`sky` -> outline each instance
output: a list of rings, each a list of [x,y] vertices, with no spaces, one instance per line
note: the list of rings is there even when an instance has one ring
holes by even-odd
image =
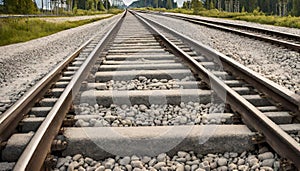
[[[122,1],[126,4],[124,5],[130,5],[133,1],[137,1],[135,0],[124,0]],[[178,7],[182,7],[183,3],[185,0],[177,0],[178,4]],[[41,8],[41,4],[42,0],[35,0],[39,8]],[[45,6],[46,6],[45,2],[44,5]],[[175,0],[174,0],[175,2],[177,1]],[[46,2],[45,0],[43,1]]]

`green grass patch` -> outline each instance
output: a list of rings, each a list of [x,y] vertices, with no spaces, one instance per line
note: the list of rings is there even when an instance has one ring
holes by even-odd
[[[23,42],[34,39],[46,36],[60,31],[76,27],[96,21],[110,17],[110,16],[106,17],[102,17],[84,20],[75,21],[59,22],[60,23],[47,22],[43,20],[35,18],[25,18],[5,19],[0,19],[0,46],[16,43]]]
[[[270,16],[266,15],[263,13],[256,10],[253,10],[255,11],[251,13],[243,12],[237,13],[220,11],[216,9],[212,9],[214,10],[205,10],[199,11],[198,15],[207,17],[224,18],[235,20],[241,20],[245,21],[258,23],[263,24],[267,24],[271,25],[287,27],[296,28],[300,28],[300,17],[285,16],[285,17],[274,16],[270,15]],[[173,9],[169,10],[165,9],[147,8],[139,8],[139,10],[149,10],[166,12],[170,12],[187,14],[191,15],[193,14],[193,10],[181,9]]]
[[[78,9],[74,9],[73,12],[65,12],[63,13],[64,15],[75,16],[92,15],[105,14],[109,13],[110,14],[118,14],[124,11],[125,10],[114,8],[112,8],[107,11],[100,11],[86,10]]]
[[[295,28],[300,28],[300,17],[293,17],[289,16],[287,17],[269,16],[262,15],[258,16],[251,15],[247,15],[245,16],[239,16],[234,18],[234,19],[239,20],[247,21],[252,22],[264,24],[266,24],[278,26],[288,27]]]

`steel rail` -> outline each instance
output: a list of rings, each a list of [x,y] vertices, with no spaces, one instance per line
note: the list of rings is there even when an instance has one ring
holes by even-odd
[[[234,75],[235,72],[237,76],[243,78],[252,84],[257,89],[264,93],[267,97],[271,98],[276,101],[277,101],[279,106],[287,108],[295,113],[296,117],[300,118],[300,96],[292,92],[286,88],[281,86],[266,78],[261,76],[256,72],[244,66],[233,59],[228,57],[225,55],[201,43],[179,33],[171,29],[169,30],[182,39],[191,46],[198,47],[194,50],[201,54],[203,54],[215,61],[221,60],[223,66],[227,67]],[[160,24],[157,24],[162,28],[166,27]]]
[[[230,104],[233,109],[241,114],[247,124],[249,124],[264,135],[266,140],[273,149],[282,156],[290,160],[295,164],[298,169],[300,169],[300,147],[298,142],[297,142],[277,125],[267,117],[260,111],[254,106],[240,95],[229,87],[224,82],[214,75],[200,64],[194,59],[182,50],[169,40],[163,35],[155,28],[151,25],[149,23],[153,24],[167,31],[167,32],[185,39],[185,41],[191,42],[199,48],[205,52],[206,56],[210,55],[214,58],[224,58],[225,56],[213,50],[206,47],[191,39],[184,36],[173,30],[154,21],[141,16],[131,11],[131,12],[135,14],[157,34],[161,37],[161,39],[176,51],[182,56],[183,60],[188,63],[195,72],[197,74],[209,85],[214,85],[213,88],[216,92],[220,92],[224,91],[228,95],[224,98],[221,94],[220,98]],[[244,68],[241,72],[244,70],[247,71],[242,65],[238,65],[236,69],[240,70]],[[233,65],[232,61],[227,65]],[[259,78],[257,76],[253,78]],[[268,84],[269,82],[264,83]]]
[[[231,23],[219,21],[215,21],[204,19],[191,17],[185,16],[174,15],[167,13],[163,13],[163,15],[171,16],[172,17],[176,17],[184,19],[189,19],[193,20],[206,22],[221,25],[233,27],[250,30],[259,32],[263,33],[276,35],[281,37],[293,39],[297,41],[299,41],[300,39],[300,35],[289,33],[283,32],[281,31],[271,30],[263,28],[250,26],[238,24]]]
[[[52,141],[57,134],[60,128],[64,118],[71,105],[74,98],[79,89],[82,82],[88,75],[90,70],[100,54],[101,51],[109,41],[110,39],[116,32],[120,26],[126,13],[126,10],[123,15],[112,27],[105,35],[97,45],[96,47],[87,58],[75,74],[70,82],[66,88],[44,120],[28,144],[20,157],[17,162],[13,170],[17,171],[24,170],[32,171],[33,170],[40,170],[42,167],[45,159],[47,155],[50,151]]]
[[[247,32],[227,27],[226,26],[234,27],[242,29],[246,29],[266,34],[266,33],[276,35],[281,37],[288,38],[298,41],[300,40],[300,35],[293,34],[281,32],[279,31],[270,30],[256,27],[245,26],[236,24],[220,22],[216,21],[212,21],[196,18],[187,17],[181,16],[177,16],[169,14],[151,12],[152,14],[168,16],[170,17],[177,18],[196,24],[202,25],[221,30],[234,33],[239,35],[248,37],[272,43],[281,45],[296,51],[300,51],[300,44],[289,42],[284,40],[280,40],[275,38],[270,37]]]
[[[23,119],[24,115],[30,111],[32,106],[42,97],[51,85],[51,83],[55,82],[64,69],[74,58],[78,56],[82,49],[85,47],[92,41],[93,37],[87,41],[77,49],[77,50],[62,61],[52,70],[45,76],[40,80],[31,88],[18,100],[7,110],[0,116],[0,142],[2,142],[6,140],[15,130],[19,122]]]

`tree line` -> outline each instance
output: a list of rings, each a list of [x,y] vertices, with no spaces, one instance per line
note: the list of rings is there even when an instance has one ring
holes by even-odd
[[[204,0],[203,3],[204,7],[208,9],[214,9],[214,8],[225,11],[234,12],[253,12],[254,10],[258,10],[271,15],[278,15],[285,16],[287,15],[300,16],[300,0]]]
[[[272,15],[276,15],[285,16],[287,15],[300,16],[300,0],[186,0],[183,4],[183,8],[189,9],[193,9],[196,14],[199,10],[206,9],[217,9],[221,11],[236,12],[246,12],[261,11],[267,14]],[[168,9],[177,8],[177,3],[174,3],[173,0],[139,0],[132,3],[129,7],[147,7],[160,8],[164,8]]]
[[[55,13],[57,11],[70,11],[78,9],[99,11],[103,11],[112,7],[112,6],[109,0],[40,0],[41,4],[41,6],[39,10],[36,1],[38,0],[0,0],[0,13],[13,14],[35,14],[40,11],[41,12],[51,12]],[[116,4],[122,0],[114,0],[112,1]]]
[[[217,9],[222,11],[235,12],[246,12],[261,11],[267,14],[274,15],[286,16],[287,15],[300,16],[300,0],[186,0],[184,3],[182,8],[193,9],[195,13],[204,8],[209,9]],[[42,8],[38,9],[36,2],[36,0],[0,0],[0,13],[17,14],[36,14],[39,10],[43,12],[45,10],[59,10],[71,11],[74,9],[95,10],[99,10],[99,11],[111,8],[115,4],[123,0],[112,0],[113,4],[110,4],[109,0],[41,0],[42,4]],[[163,8],[170,9],[177,8],[177,3],[172,0],[139,0],[132,3],[129,7],[144,7]]]
[[[177,8],[177,3],[172,0],[137,0],[139,1],[134,1],[129,7],[135,8],[146,7],[163,8],[170,9]]]
[[[36,3],[31,0],[1,0],[0,12],[2,13],[15,14],[32,14],[36,13],[38,8],[37,7]]]

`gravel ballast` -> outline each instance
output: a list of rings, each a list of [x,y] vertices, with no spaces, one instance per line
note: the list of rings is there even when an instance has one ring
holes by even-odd
[[[230,118],[232,114],[224,114],[224,104],[216,104],[210,103],[206,104],[202,104],[191,102],[186,104],[182,102],[180,105],[152,105],[148,107],[142,104],[140,105],[132,105],[134,106],[122,105],[120,106],[113,104],[108,108],[103,107],[98,105],[99,104],[91,105],[84,103],[76,106],[76,115],[94,116],[92,117],[86,117],[78,120],[75,125],[79,127],[109,127],[111,126],[116,127],[141,126],[145,126],[188,125],[213,124],[219,124],[224,123],[227,121],[225,117]]]
[[[14,44],[0,47],[1,54],[0,55],[0,114],[4,112],[11,104],[17,100],[31,87],[40,79],[45,75],[61,61],[76,50],[81,45],[93,36],[97,34],[103,34],[108,28],[112,26],[111,23],[121,16],[117,15],[110,18],[101,20],[93,23],[88,24],[75,28],[59,32],[55,34],[23,43]]]
[[[155,170],[168,171],[172,170],[181,171],[209,171],[207,170],[216,171],[239,170],[247,171],[250,170],[260,170],[269,171],[278,170],[280,166],[280,159],[277,154],[270,152],[265,146],[256,151],[239,153],[231,152],[204,155],[200,154],[196,154],[192,151],[188,152],[182,151],[178,151],[176,155],[172,156],[162,153],[155,157],[143,156],[125,156],[123,157],[117,156],[113,158],[108,158],[100,161],[96,161],[88,157],[81,154],[77,154],[73,156],[69,156],[58,158],[56,166],[55,171],[71,171],[75,170],[82,171],[89,171],[93,170],[98,171],[110,170],[117,171],[125,170],[130,171],[140,171],[144,170],[157,171]]]
[[[96,87],[97,90],[156,90],[173,89],[177,89],[184,88],[178,84],[179,82],[194,81],[195,81],[195,78],[191,76],[188,76],[183,79],[179,80],[180,79],[150,79],[144,76],[140,76],[139,78],[128,81],[117,81],[111,80],[105,83],[107,85],[104,87]]]
[[[260,74],[298,94],[300,93],[300,53],[293,51],[268,43],[256,40],[217,30],[176,19],[160,16],[148,14],[143,14],[143,15],[161,23],[204,44],[209,46],[234,59]],[[296,32],[292,28],[290,32]],[[287,30],[290,28],[285,28],[282,30]],[[252,25],[257,26],[257,23]],[[248,23],[250,26],[252,23]],[[271,27],[270,25],[265,27]]]

